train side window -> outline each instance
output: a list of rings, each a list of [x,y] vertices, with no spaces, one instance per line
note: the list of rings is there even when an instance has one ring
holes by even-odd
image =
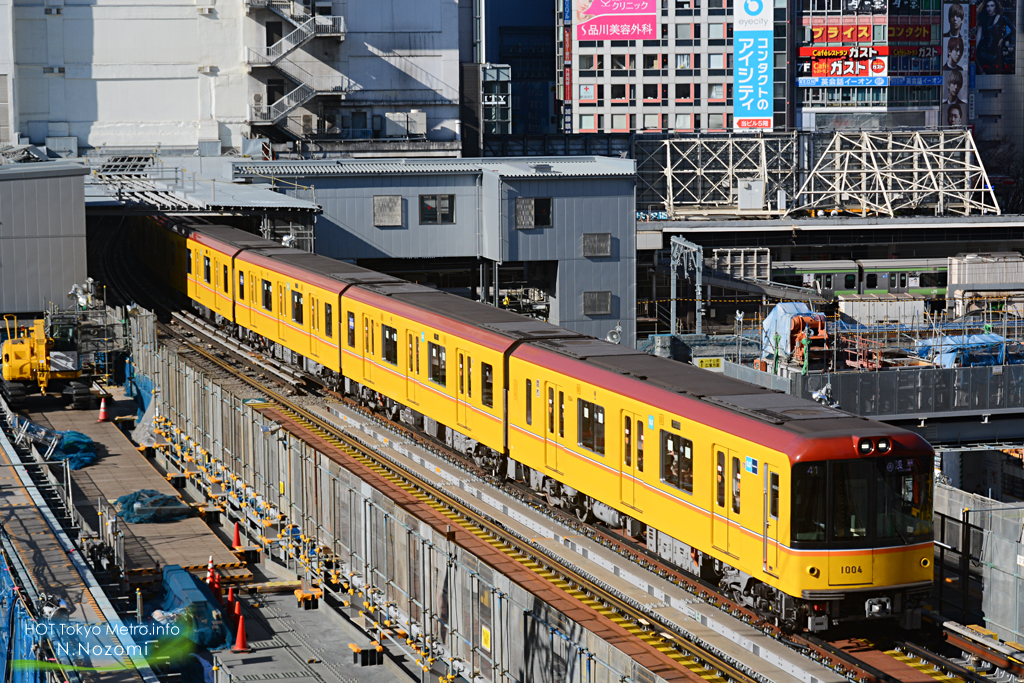
[[[191,249],[187,249],[187,274],[192,274],[192,261],[193,255]]]
[[[293,322],[295,322],[301,325],[303,322],[303,297],[301,293],[293,290],[291,298],[291,307],[292,309],[291,314]]]
[[[427,347],[428,357],[428,379],[442,386],[446,386],[446,348],[428,341]]]
[[[526,379],[526,386],[525,406],[526,412],[526,422],[528,425],[532,425],[532,380]]]
[[[639,472],[643,472],[644,464],[644,426],[642,420],[636,420],[636,467]]]
[[[631,418],[627,415],[624,419],[624,465],[627,467],[631,467],[632,450],[631,437]]]
[[[493,407],[493,369],[492,365],[485,363],[481,363],[481,374],[482,378],[481,397],[483,405],[487,407]]]
[[[324,321],[325,333],[327,337],[332,337],[333,333],[333,313],[332,304],[328,303],[325,303],[324,308]]]
[[[726,457],[724,452],[718,450],[717,455],[716,482],[716,498],[717,506],[721,508],[725,508],[725,495],[726,463]]]
[[[245,297],[245,279],[243,271],[239,271],[239,275],[238,296],[239,301],[244,301]]]
[[[740,495],[741,475],[742,471],[739,457],[732,457],[732,508],[735,513],[740,513]]]
[[[204,257],[204,279],[206,283],[211,283],[211,262],[209,257]]]
[[[564,438],[564,428],[565,406],[564,391],[559,391],[558,425],[558,436]]]
[[[857,285],[856,280],[857,279],[855,274],[846,274],[844,277],[844,289],[850,290],[855,289]]]
[[[769,510],[771,517],[777,519],[779,515],[780,482],[778,473],[772,472],[770,475],[770,483]]]
[[[226,264],[223,267],[223,286],[225,293],[229,293],[230,287],[229,270]]]
[[[554,392],[554,388],[548,388],[548,431],[553,434],[555,430]]]
[[[382,356],[385,361],[393,365],[397,365],[397,329],[386,325],[382,325]]]
[[[355,340],[356,336],[355,325],[355,318],[354,313],[350,311],[347,315],[348,325],[348,345],[353,348],[355,347]]]
[[[266,280],[261,280],[262,284],[262,305],[265,310],[272,312],[272,286],[270,282]]]
[[[604,408],[588,401],[580,399],[578,403],[578,444],[590,450],[603,455],[605,451],[604,420]]]
[[[670,432],[661,430],[661,448],[662,480],[675,487],[691,493],[693,492],[693,464],[692,441]]]
[[[878,273],[870,273],[865,275],[866,285],[866,289],[873,289],[877,288],[878,282]]]

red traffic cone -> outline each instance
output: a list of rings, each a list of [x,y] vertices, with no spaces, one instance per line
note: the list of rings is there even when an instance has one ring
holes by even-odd
[[[234,525],[234,529],[232,545],[232,549],[237,549],[242,546],[240,535],[240,530],[239,523],[235,521]]]
[[[220,584],[220,580],[219,573],[214,574],[213,592],[219,604],[222,606],[224,605],[223,593],[222,588]]]
[[[98,417],[97,423],[101,423],[109,421],[108,411],[106,405],[106,399],[102,397],[101,401],[101,405]]]
[[[231,651],[237,653],[248,653],[252,650],[248,647],[244,621],[244,616],[239,613],[236,639]]]
[[[227,602],[226,606],[228,609],[228,613],[233,616],[234,608],[235,610],[236,599],[233,586],[229,586],[227,597]]]

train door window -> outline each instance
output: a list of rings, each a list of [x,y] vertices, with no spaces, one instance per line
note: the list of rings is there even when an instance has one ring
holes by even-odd
[[[726,457],[724,452],[718,450],[717,455],[716,484],[716,498],[717,506],[721,508],[725,508],[726,461]]]
[[[314,330],[319,331],[320,327],[319,301],[315,297],[311,297],[311,325]]]
[[[225,293],[229,293],[230,287],[229,270],[226,264],[223,267],[223,286]]]
[[[303,297],[301,293],[293,290],[291,298],[291,304],[292,310],[291,314],[293,322],[295,322],[301,325],[303,322]]]
[[[632,459],[631,428],[631,418],[628,416],[624,416],[624,463],[625,467],[632,467],[631,457]]]
[[[245,297],[245,279],[243,271],[239,271],[239,275],[238,296],[239,301],[244,301]]]
[[[605,451],[604,416],[604,408],[591,402],[580,399],[578,403],[578,427],[579,437],[578,444],[592,451],[603,455]]]
[[[393,365],[397,365],[397,329],[386,325],[382,325],[382,356],[385,361]]]
[[[643,472],[644,462],[644,425],[642,421],[638,419],[636,422],[636,467],[639,472]]]
[[[777,519],[779,515],[779,508],[780,486],[779,474],[775,472],[770,472],[770,478],[769,509],[770,517]]]
[[[255,301],[255,276],[250,274],[250,301]]]
[[[857,279],[855,274],[846,274],[844,277],[844,289],[851,290],[856,289],[856,279]]]
[[[732,508],[734,513],[739,513],[741,508],[740,501],[740,490],[742,470],[739,457],[732,457]]]
[[[272,286],[270,282],[266,280],[261,280],[262,284],[262,305],[265,310],[272,311]]]
[[[469,398],[472,398],[472,388],[473,384],[472,373],[472,369],[473,365],[471,357],[467,357],[467,394]]]
[[[408,372],[411,373],[413,372],[414,364],[414,353],[413,334],[408,334]]]
[[[192,259],[193,257],[191,249],[187,249],[187,263],[186,267],[187,271],[187,274],[192,274]]]
[[[526,422],[528,425],[532,425],[532,380],[527,379],[525,384],[526,390],[525,402],[526,418]]]
[[[324,330],[327,337],[333,337],[333,311],[332,304],[328,303],[324,303]]]
[[[895,289],[897,285],[897,274],[894,272],[889,273],[889,278],[888,285],[890,289]]]
[[[908,276],[906,272],[901,272],[899,275],[899,286],[902,290],[907,288]]]
[[[279,314],[283,314],[285,312],[284,303],[284,288],[280,283],[278,286],[278,308]]]
[[[418,337],[415,340],[415,370],[417,375],[421,374],[420,373],[420,349],[419,345],[420,341]]]
[[[832,290],[833,286],[833,278],[832,274],[824,274],[824,290]]]
[[[347,315],[348,325],[348,345],[353,348],[355,347],[355,339],[356,335],[355,324],[355,317],[354,313],[350,311]]]
[[[460,394],[465,394],[464,381],[464,354],[460,353],[458,357],[458,389]]]
[[[482,378],[481,397],[483,405],[487,407],[493,407],[493,369],[492,365],[485,363],[481,363],[481,374]]]
[[[446,386],[446,348],[428,341],[427,347],[428,357],[428,379],[442,386]]]
[[[564,431],[565,403],[564,392],[559,390],[558,424],[558,436],[564,438]]]
[[[555,420],[554,397],[554,389],[549,387],[548,392],[548,431],[553,434],[555,430]]]
[[[211,262],[209,257],[204,257],[204,279],[206,283],[211,283]]]
[[[662,479],[675,487],[691,493],[693,492],[693,464],[692,441],[662,429],[661,434],[661,447]]]
[[[866,289],[873,289],[877,288],[878,284],[878,277],[877,273],[870,273],[865,275],[866,285]]]

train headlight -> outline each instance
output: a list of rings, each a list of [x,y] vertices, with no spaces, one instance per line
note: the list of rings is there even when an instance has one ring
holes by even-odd
[[[878,453],[883,455],[887,453],[891,450],[892,446],[892,442],[887,438],[883,437],[878,440],[876,445],[876,449]]]
[[[820,570],[816,567],[812,566],[808,566],[807,571],[810,576],[817,579],[820,575]]]
[[[929,558],[925,557],[923,558],[922,558],[920,563],[923,568],[927,568],[931,566],[931,561]]]
[[[858,443],[858,453],[863,456],[864,455],[869,455],[874,449],[874,445],[872,441],[868,438],[861,438]]]

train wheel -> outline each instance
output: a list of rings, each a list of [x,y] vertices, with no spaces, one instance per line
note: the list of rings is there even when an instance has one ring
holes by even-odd
[[[543,489],[548,505],[554,508],[561,507],[562,498],[561,487],[558,481],[545,476],[544,486]]]
[[[573,504],[573,511],[577,519],[583,523],[589,523],[595,520],[592,510],[591,502],[584,494],[578,494]]]

